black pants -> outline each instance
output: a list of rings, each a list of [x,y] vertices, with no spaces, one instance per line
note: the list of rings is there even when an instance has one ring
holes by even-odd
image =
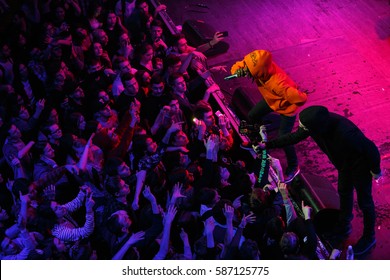
[[[248,116],[248,120],[253,123],[261,122],[264,116],[265,116],[273,111],[264,100],[261,100],[249,111]],[[279,137],[286,134],[291,133],[295,122],[296,116],[289,116],[281,115],[281,121],[279,129]],[[293,169],[298,166],[298,161],[294,146],[290,145],[283,148],[286,155],[288,168]]]
[[[363,170],[360,168],[356,170],[339,172],[338,181],[338,191],[340,199],[340,223],[350,223],[353,217],[353,210],[354,188],[356,191],[358,205],[363,214],[363,224],[364,226],[363,235],[369,237],[375,237],[375,221],[376,217],[375,210],[375,206],[372,195],[372,178],[368,166]]]

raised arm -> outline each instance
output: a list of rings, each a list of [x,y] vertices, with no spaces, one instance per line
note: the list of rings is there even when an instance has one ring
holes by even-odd
[[[154,260],[164,260],[168,252],[169,246],[171,228],[173,220],[177,212],[177,208],[173,205],[169,205],[168,208],[167,212],[165,213],[164,222],[164,226],[162,238],[160,244],[160,248],[158,252],[153,259]]]
[[[151,193],[150,188],[149,186],[145,186],[143,193],[144,197],[150,202],[152,209],[153,214],[158,214],[160,213],[155,196]]]
[[[286,211],[287,225],[288,225],[294,220],[297,218],[297,215],[293,205],[289,197],[288,192],[287,185],[284,183],[279,182],[278,187],[283,199],[283,203]]]
[[[75,241],[89,237],[92,233],[94,229],[94,214],[93,207],[95,203],[92,198],[92,193],[89,193],[85,200],[86,215],[86,219],[85,223],[83,227],[75,228],[70,228],[60,225],[56,225],[53,230],[52,234],[59,239],[65,241]]]
[[[222,32],[216,32],[214,35],[212,40],[207,43],[201,45],[196,48],[196,51],[200,52],[204,52],[208,50],[213,48],[216,44],[223,40],[224,37]]]
[[[96,133],[92,133],[92,134],[89,139],[86,145],[85,146],[82,156],[80,158],[79,162],[77,164],[78,168],[83,171],[87,170],[86,169],[87,164],[88,160],[89,151],[90,147],[92,144],[92,140],[95,134]]]
[[[139,208],[139,197],[140,195],[145,182],[146,174],[146,170],[141,170],[136,173],[136,184],[133,202],[132,203],[132,209],[134,210],[138,210]]]
[[[130,237],[118,251],[112,258],[112,260],[122,260],[124,256],[129,249],[129,248],[135,244],[139,241],[144,239],[145,232],[144,231],[140,231],[131,235]]]
[[[20,159],[24,157],[30,150],[31,148],[35,143],[34,141],[31,141],[27,144],[20,150],[19,151],[17,155],[18,158]]]
[[[183,242],[184,251],[184,255],[187,259],[191,260],[192,259],[192,255],[191,246],[189,242],[188,235],[184,230],[182,227],[180,234],[180,236]]]

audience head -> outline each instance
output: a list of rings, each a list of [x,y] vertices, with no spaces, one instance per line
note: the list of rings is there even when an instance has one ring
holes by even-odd
[[[210,127],[213,125],[215,125],[215,119],[214,117],[212,108],[208,102],[201,100],[196,103],[196,106],[194,110],[194,117],[200,120],[204,121],[204,122],[206,125],[206,127]]]

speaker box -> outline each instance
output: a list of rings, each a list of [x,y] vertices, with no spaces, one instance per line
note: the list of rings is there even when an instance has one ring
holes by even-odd
[[[339,200],[339,196],[336,190],[327,178],[309,173],[301,173],[293,181],[289,189],[292,196],[300,208],[302,199],[305,204],[310,206],[313,208],[314,212],[313,222],[317,233],[320,234],[331,231],[336,225],[340,213],[339,208],[340,207]]]
[[[182,27],[182,31],[186,38],[189,45],[195,47],[197,47],[203,44],[207,43],[212,40],[214,35],[217,30],[208,24],[203,21],[195,20],[188,20],[184,22]],[[224,41],[220,41],[210,49],[203,53],[208,57],[210,57],[227,52],[230,47],[228,43]]]
[[[338,194],[336,190],[326,177],[324,177],[308,173],[301,173],[297,177],[297,179],[293,181],[291,189],[294,191],[296,196],[298,197],[299,201],[303,200],[312,207],[315,213],[317,213],[324,209],[339,209],[340,205],[339,202],[339,198]]]
[[[185,35],[188,42],[191,46],[197,47],[202,44],[209,42],[213,38],[214,34],[216,31],[212,26],[202,21],[196,20],[189,20],[185,21],[182,27],[182,31]]]
[[[239,119],[248,121],[247,117],[248,113],[257,103],[263,99],[258,89],[254,86],[255,87],[240,87],[236,88],[233,94],[230,105],[233,110],[236,114]],[[274,112],[267,115],[263,117],[263,123],[267,125],[267,133],[278,129],[280,125],[280,115]]]

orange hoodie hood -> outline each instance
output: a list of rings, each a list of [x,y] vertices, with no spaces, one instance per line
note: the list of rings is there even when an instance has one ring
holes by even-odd
[[[244,57],[243,61],[239,61],[232,65],[231,72],[233,75],[239,69],[245,67],[246,64],[253,78],[256,79],[267,80],[275,71],[275,64],[272,59],[272,55],[269,51],[263,50],[255,50]]]
[[[255,50],[244,57],[244,61],[248,68],[252,76],[256,79],[262,78],[269,75],[270,74],[272,74],[273,70],[272,71],[273,67],[272,55],[269,51],[263,50]]]

